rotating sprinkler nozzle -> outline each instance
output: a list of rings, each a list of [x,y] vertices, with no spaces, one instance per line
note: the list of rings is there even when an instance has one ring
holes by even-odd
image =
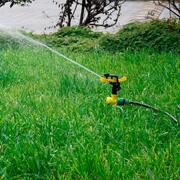
[[[127,81],[127,77],[125,76],[119,78],[119,76],[117,75],[106,73],[107,74],[103,74],[100,78],[100,81],[103,83],[111,84],[112,86],[112,92],[111,96],[106,98],[106,103],[110,105],[121,106],[128,105],[132,105],[139,106],[154,110],[155,111],[160,112],[166,115],[171,118],[173,122],[178,123],[177,119],[169,113],[161,110],[162,109],[158,109],[147,104],[142,103],[118,97],[118,91],[122,90],[121,89],[121,83]]]

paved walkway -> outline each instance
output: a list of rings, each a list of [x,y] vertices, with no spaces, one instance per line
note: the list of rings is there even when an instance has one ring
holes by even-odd
[[[25,7],[15,6],[11,8],[7,5],[1,8],[0,9],[0,24],[13,28],[22,28],[27,31],[31,31],[37,33],[46,33],[51,32],[56,30],[54,29],[44,29],[47,27],[55,25],[58,20],[59,9],[57,7],[51,0],[36,0],[36,1],[28,6]],[[122,7],[121,16],[118,23],[114,27],[104,30],[106,29],[101,28],[95,29],[98,31],[111,32],[115,32],[124,25],[132,21],[133,20],[138,20],[142,19],[148,15],[148,11],[149,12],[155,9],[153,2],[149,3],[149,1],[130,1],[125,3],[124,3]],[[161,14],[163,14],[163,16],[167,16],[167,12]],[[160,10],[158,16],[160,16],[162,10]]]

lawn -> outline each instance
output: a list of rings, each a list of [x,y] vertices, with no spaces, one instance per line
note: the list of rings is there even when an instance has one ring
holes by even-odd
[[[178,132],[179,128],[166,116],[162,114],[153,112],[140,107],[128,106],[121,108],[109,106],[105,104],[105,99],[111,92],[111,86],[102,84],[96,77],[80,68],[65,61],[61,58],[42,48],[25,44],[14,47],[10,46],[0,50],[0,179],[121,179],[178,179],[179,175],[178,158]],[[106,51],[74,52],[64,48],[62,50],[65,54],[91,69],[99,74],[102,74],[107,72],[127,76],[129,80],[122,85],[122,89],[119,95],[123,97],[144,102],[161,108],[173,114],[178,118],[180,112],[179,99],[179,87],[178,70],[180,57],[177,53],[166,52],[158,53],[146,50],[132,52],[127,50],[123,53],[111,53]]]

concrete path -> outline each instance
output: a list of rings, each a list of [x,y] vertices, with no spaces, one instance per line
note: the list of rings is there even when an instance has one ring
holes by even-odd
[[[152,1],[149,1],[145,3],[143,8],[135,15],[136,16],[132,18],[131,22],[136,21],[145,21],[149,19],[156,19],[160,18],[161,15],[164,10],[164,7],[160,6],[156,4]]]
[[[24,7],[18,6],[14,6],[13,8],[9,8],[8,4],[0,9],[0,24],[13,28],[19,29],[23,29],[27,31],[31,31],[37,33],[47,33],[55,31],[57,29],[50,28],[52,29],[47,29],[47,27],[55,25],[58,20],[59,9],[57,7],[53,2],[52,4],[52,0],[36,0],[36,1],[28,6]],[[154,4],[152,2],[146,1],[131,1],[124,3],[122,7],[121,16],[118,23],[114,27],[106,29],[102,28],[95,29],[98,31],[111,32],[115,32],[119,29],[124,25],[135,20],[139,20],[147,16],[148,12],[152,12],[155,8]],[[162,11],[163,10],[160,10],[158,15],[159,17]],[[167,13],[165,12],[163,16],[167,16]]]

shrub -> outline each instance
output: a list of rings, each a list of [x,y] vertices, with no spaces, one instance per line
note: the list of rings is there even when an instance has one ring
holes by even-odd
[[[180,37],[179,35],[180,31],[180,27],[179,22],[175,21],[168,21],[162,20],[164,21],[153,20],[155,21],[151,21],[143,23],[134,23],[126,25],[125,27],[116,34],[115,35],[111,35],[109,34],[102,37],[99,42],[100,46],[101,47],[105,50],[112,51],[123,51],[127,49],[139,50],[143,48],[146,49],[152,49],[156,51],[179,51],[180,49]]]
[[[99,38],[101,35],[101,33],[94,32],[90,29],[85,27],[72,26],[74,27],[67,27],[61,28],[58,32],[54,33],[55,36],[62,37],[73,37],[88,38],[92,39],[97,38]]]
[[[88,28],[74,26],[72,27],[66,27],[59,29],[60,30],[56,32],[48,35],[39,35],[41,36],[32,35],[39,39],[44,41],[49,45],[55,47],[67,47],[72,50],[77,51],[88,51],[95,48],[98,43],[99,38],[102,36],[102,33],[94,32]]]

